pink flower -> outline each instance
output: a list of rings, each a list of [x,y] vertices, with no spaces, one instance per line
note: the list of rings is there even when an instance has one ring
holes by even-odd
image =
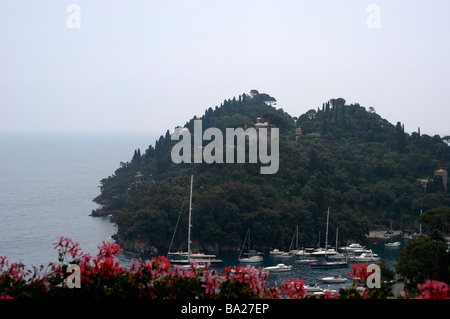
[[[351,269],[352,267],[353,272],[349,272],[348,275],[352,277],[350,278],[355,278],[356,276],[356,272],[359,266],[358,264],[351,264]]]
[[[307,292],[304,288],[304,284],[303,280],[299,280],[297,277],[296,279],[292,279],[288,280],[287,281],[283,280],[281,288],[281,291],[287,298],[292,299],[301,299]]]
[[[423,284],[419,284],[417,285],[420,292],[419,293],[416,297],[416,299],[450,299],[450,292],[448,286],[445,282],[441,282],[433,280],[425,280],[427,281]]]
[[[220,276],[215,276],[213,272],[213,274],[211,274],[208,272],[206,272],[205,275],[204,283],[201,287],[205,288],[205,293],[207,294],[214,295],[216,291],[216,289],[220,286],[221,280],[220,281]]]

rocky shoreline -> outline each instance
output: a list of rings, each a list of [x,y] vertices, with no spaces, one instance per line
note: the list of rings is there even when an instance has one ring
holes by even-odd
[[[128,253],[136,254],[140,255],[151,254],[158,254],[159,250],[155,247],[149,243],[133,241],[133,242],[128,241],[121,238],[115,233],[112,237],[122,250]],[[101,207],[91,211],[93,212],[88,216],[95,217],[107,217],[111,215],[111,211],[102,207]]]
[[[122,239],[116,234],[111,237],[115,240],[115,241],[120,247],[123,250],[129,253],[137,254],[141,255],[154,254],[158,254],[159,250],[155,247],[149,244],[149,243],[133,241],[134,242],[127,241]]]
[[[88,216],[97,217],[105,217],[111,214],[111,212],[103,207],[102,207],[94,210],[92,210],[91,214]]]

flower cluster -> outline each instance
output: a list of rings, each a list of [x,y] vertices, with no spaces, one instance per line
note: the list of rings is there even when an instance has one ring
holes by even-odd
[[[151,258],[151,260],[132,260],[130,269],[114,260],[119,254],[120,247],[116,244],[103,242],[97,255],[83,254],[79,245],[68,238],[61,237],[54,247],[58,250],[60,263],[50,263],[47,267],[41,266],[28,269],[21,263],[9,263],[6,257],[0,257],[0,299],[48,297],[55,298],[129,298],[238,299],[292,299],[315,298],[305,290],[303,280],[295,279],[284,280],[279,287],[268,287],[266,283],[269,273],[262,268],[249,267],[224,267],[224,273],[219,273],[207,264],[201,267],[193,262],[188,268],[170,264],[166,257]],[[367,270],[367,265],[352,265],[352,270],[349,274],[354,280],[353,288],[341,289],[340,294],[325,292],[322,298],[380,298],[380,289],[369,289],[365,286],[364,290],[357,289],[358,284],[365,283],[370,274]],[[428,280],[424,285],[418,285],[419,292],[416,298],[450,298],[448,284]],[[70,275],[69,265],[77,265],[81,276],[77,278],[80,282],[79,288],[68,288],[67,281]],[[403,298],[410,298],[406,294]]]
[[[363,283],[365,283],[370,274],[367,270],[368,265],[366,264],[352,264],[351,267],[353,271],[354,272],[349,272],[348,274],[350,277],[355,279]]]
[[[418,294],[412,299],[450,299],[450,292],[449,287],[447,283],[433,280],[426,280],[425,284],[418,284],[417,287],[419,291]],[[406,299],[410,298],[408,293],[403,292],[402,297]]]

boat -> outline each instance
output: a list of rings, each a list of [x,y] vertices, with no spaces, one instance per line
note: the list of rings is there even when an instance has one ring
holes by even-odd
[[[356,249],[351,253],[354,255],[356,255],[364,253],[369,253],[373,251],[371,249],[367,249],[363,248],[361,249]],[[374,245],[376,246],[376,242]]]
[[[312,268],[319,269],[323,269],[340,268],[344,268],[348,266],[348,262],[346,261],[330,261],[324,260],[326,261],[320,261],[311,263],[310,265]]]
[[[196,263],[192,263],[194,264],[186,264],[178,265],[178,269],[204,269],[206,267],[205,264],[201,263],[200,264]]]
[[[392,230],[392,218],[391,220],[391,229],[389,233],[391,234],[391,242],[387,243],[385,243],[385,247],[388,248],[395,248],[400,247],[401,243],[398,241],[393,241],[392,238],[393,231]]]
[[[239,262],[244,263],[258,263],[263,261],[263,257],[260,255],[250,250],[250,227],[247,231],[246,236],[244,240],[243,245],[241,249],[240,254],[238,258]],[[247,253],[248,257],[240,257],[242,256],[246,241],[248,237],[249,252]]]
[[[213,258],[217,256],[213,254],[206,254],[199,252],[195,252],[191,250],[191,252],[190,256],[193,258]],[[184,256],[188,256],[189,255],[188,252],[180,251],[178,252],[169,252],[168,255]]]
[[[214,259],[215,255],[207,255],[199,252],[193,253],[191,249],[191,229],[192,201],[193,177],[191,174],[190,189],[190,201],[189,208],[188,231],[188,245],[186,253],[182,252],[173,253],[171,255],[177,254],[183,257],[188,257],[181,259],[172,259],[168,261],[175,264],[186,264],[188,265],[193,264],[197,264],[204,265],[208,263],[222,263],[223,261],[219,259]],[[169,249],[170,252],[170,246]]]
[[[289,258],[294,257],[294,254],[290,252],[286,252],[278,250],[279,249],[275,249],[271,251],[270,250],[269,254],[276,257],[280,257]]]
[[[340,276],[333,276],[320,278],[321,281],[325,283],[344,283],[348,281],[348,278],[343,277],[339,275]]]
[[[334,255],[338,253],[333,249],[330,248],[326,249],[322,248],[318,248],[309,255],[318,257],[323,256]]]
[[[393,242],[395,241],[392,241],[388,243],[385,243],[385,247],[388,248],[396,248],[402,245],[401,244],[401,243],[397,241]]]
[[[275,250],[271,250],[269,253],[272,255],[279,255],[283,253],[278,249],[273,249]]]
[[[279,254],[275,256],[278,258],[291,258],[295,256],[293,253],[289,252],[282,252]]]
[[[295,256],[295,255],[291,250],[289,251],[288,252],[277,249],[275,249],[269,252],[272,256],[283,258],[291,258]],[[284,230],[283,232],[282,243],[282,248],[284,245]],[[294,235],[292,242],[291,241],[291,246],[292,248],[292,243],[295,237]]]
[[[239,258],[239,262],[244,263],[258,263],[263,261],[263,257],[259,256],[248,256],[250,257]]]
[[[292,269],[292,265],[278,264],[275,266],[264,267],[264,271],[265,270],[272,272],[282,272],[291,271]]]
[[[339,254],[335,254],[330,256],[325,257],[328,258],[326,259],[331,261],[342,260],[346,260],[348,257],[348,255],[346,254],[337,253]]]
[[[306,264],[314,263],[318,261],[316,258],[302,258],[297,260],[296,259],[295,263]]]
[[[312,294],[315,296],[322,296],[326,294],[327,293],[332,293],[326,298],[335,299],[335,294],[339,293],[336,290],[332,289],[331,290],[329,285],[328,288],[321,290],[323,291],[315,292]]]
[[[312,252],[311,255],[314,256],[323,256],[327,257],[328,256],[337,255],[338,253],[338,249],[336,249],[328,248],[329,245],[327,245],[327,237],[326,239],[325,248],[319,248]],[[328,235],[328,216],[327,219],[327,225],[326,238]],[[337,246],[337,238],[338,230],[337,228],[336,235],[336,248]]]
[[[308,292],[323,292],[324,290],[324,289],[320,287],[316,284],[312,285],[304,285],[303,288]]]
[[[298,240],[298,226],[297,224],[295,234],[291,242],[289,253],[294,256],[305,256],[310,254],[304,249],[300,249],[299,247]],[[295,243],[295,248],[293,248],[294,243],[294,239],[296,240]]]
[[[290,252],[297,256],[310,256],[310,253],[305,250],[302,249],[298,250],[294,250]]]
[[[348,246],[340,248],[343,251],[348,253],[358,251],[364,249],[365,247],[360,245],[359,243],[352,243],[348,245]]]
[[[340,268],[347,267],[349,263],[345,260],[346,261],[339,260],[341,261],[331,261],[327,260],[327,253],[326,253],[328,249],[325,249],[325,253],[323,261],[319,261],[311,263],[310,264],[311,268],[320,269]],[[326,236],[325,243],[325,247],[327,247],[328,234],[329,214],[329,207],[328,210],[327,215]]]
[[[360,254],[362,255],[350,257],[350,260],[353,262],[373,262],[380,261],[381,258],[376,254],[372,252],[369,252],[365,253]]]

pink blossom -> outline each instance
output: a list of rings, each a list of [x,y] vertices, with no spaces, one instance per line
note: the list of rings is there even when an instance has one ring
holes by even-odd
[[[423,284],[418,284],[419,293],[416,297],[416,299],[450,299],[450,294],[448,286],[445,282],[441,282],[433,280],[425,280],[427,281]]]

